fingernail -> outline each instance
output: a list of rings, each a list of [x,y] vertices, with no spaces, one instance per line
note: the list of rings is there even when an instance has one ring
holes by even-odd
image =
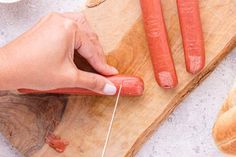
[[[115,95],[117,90],[117,88],[113,85],[109,84],[105,84],[105,86],[103,90],[104,94],[109,95]]]
[[[120,72],[114,67],[110,66],[111,68],[112,73],[117,74]]]

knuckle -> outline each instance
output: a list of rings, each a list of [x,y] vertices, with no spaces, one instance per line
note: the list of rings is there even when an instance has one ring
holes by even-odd
[[[84,13],[80,13],[78,18],[78,22],[82,24],[86,23],[87,21],[87,19]]]
[[[86,59],[90,62],[93,62],[95,57],[95,54],[91,53],[89,53],[86,55]]]
[[[91,80],[89,87],[91,89],[102,90],[102,82],[98,77],[94,76],[93,77],[92,75]]]
[[[86,17],[84,13],[82,12],[80,12],[79,15],[81,19],[85,19],[86,21]]]
[[[64,29],[67,31],[76,31],[77,29],[77,25],[75,21],[74,23],[74,21],[69,19],[65,19],[64,22]]]
[[[90,40],[94,41],[98,41],[99,39],[98,35],[96,33],[92,32],[91,31],[88,35]]]

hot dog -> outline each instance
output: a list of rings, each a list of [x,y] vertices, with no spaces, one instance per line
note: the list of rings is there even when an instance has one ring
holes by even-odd
[[[114,83],[114,84],[117,88],[118,89],[120,85],[122,85],[121,96],[140,96],[143,94],[144,88],[144,83],[142,79],[138,77],[130,76],[116,75],[118,76],[114,76],[108,77],[109,80]],[[45,91],[41,91],[29,89],[21,89],[17,90],[21,93],[28,94],[38,94],[46,93],[65,94],[70,94],[89,95],[102,95],[89,90],[81,88],[62,88],[60,89],[51,90]]]
[[[186,66],[186,70],[190,73],[194,74],[198,72],[204,67],[205,63],[205,52],[203,35],[201,21],[200,17],[199,4],[198,0],[177,0],[177,2],[179,17],[180,22],[183,41],[183,45],[184,49]]]
[[[166,88],[171,88],[175,87],[178,83],[178,81],[174,64],[172,57],[171,52],[168,41],[167,33],[165,24],[162,12],[161,4],[161,0],[140,0],[143,16],[144,26],[146,33],[149,49],[154,70],[155,77],[157,82],[161,87]]]

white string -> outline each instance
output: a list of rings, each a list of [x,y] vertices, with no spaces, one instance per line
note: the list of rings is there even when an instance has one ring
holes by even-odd
[[[118,94],[116,100],[115,105],[112,116],[109,127],[108,132],[107,134],[105,143],[103,149],[102,153],[102,157],[106,156],[105,155],[107,146],[111,132],[112,127],[113,123],[117,108],[120,95],[121,89],[122,89],[122,85],[120,85]]]

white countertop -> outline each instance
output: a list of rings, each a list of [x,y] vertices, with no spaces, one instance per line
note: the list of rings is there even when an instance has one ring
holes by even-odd
[[[213,157],[224,157],[216,148],[211,136],[211,129],[214,123],[216,115],[219,110],[231,87],[236,76],[236,49],[226,57],[211,75],[197,88],[185,99],[162,125],[144,145],[136,157]],[[65,11],[72,11],[84,5],[85,0],[65,0],[61,1],[49,0],[24,0],[14,4],[0,4],[0,47],[31,27],[41,16],[45,15],[49,12],[54,11],[64,12]],[[0,134],[0,157],[17,157],[21,156],[12,148],[8,144]]]
[[[234,49],[220,64],[207,79],[202,82],[199,87],[192,91],[190,95],[183,101],[162,125],[144,145],[143,147],[137,155],[137,157],[224,157],[224,155],[217,150],[214,144],[213,139],[211,135],[211,131],[216,118],[216,116],[222,105],[229,91],[232,87],[234,81],[236,77],[236,49]]]

